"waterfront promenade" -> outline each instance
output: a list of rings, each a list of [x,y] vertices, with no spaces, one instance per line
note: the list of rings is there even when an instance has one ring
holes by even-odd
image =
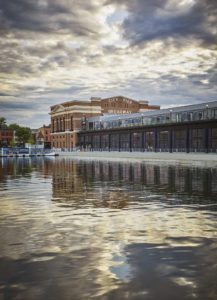
[[[211,166],[217,166],[217,154],[209,153],[211,154],[199,153],[181,153],[151,152],[120,152],[112,151],[114,152],[102,151],[75,151],[71,152],[55,152],[62,156],[85,159],[113,160],[126,160],[130,161],[134,160],[145,161],[150,161],[173,162],[177,162],[183,164],[189,164],[190,162],[195,163],[203,163],[207,164]]]

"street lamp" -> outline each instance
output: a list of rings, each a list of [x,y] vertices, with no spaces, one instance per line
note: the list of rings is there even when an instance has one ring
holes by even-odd
[[[209,105],[207,103],[206,108],[206,118],[209,119]]]
[[[142,125],[144,124],[144,120],[143,117],[144,119],[144,114],[143,113],[141,114],[142,118],[142,123],[141,121]]]

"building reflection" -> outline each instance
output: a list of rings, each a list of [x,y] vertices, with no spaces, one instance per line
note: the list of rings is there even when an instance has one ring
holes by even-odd
[[[4,157],[0,159],[0,182],[2,182],[7,179],[12,179],[12,180],[18,177],[31,177],[32,173],[36,173],[39,172],[41,173],[45,176],[43,177],[50,176],[52,173],[53,164],[50,163],[50,160],[42,158],[43,157],[23,158],[6,158]]]
[[[169,197],[174,196],[183,203],[190,203],[195,201],[199,203],[215,200],[217,196],[217,170],[213,168],[189,167],[176,165],[133,163],[103,161],[75,161],[67,159],[59,159],[54,162],[52,167],[53,189],[53,198],[58,201],[63,201],[78,200],[77,204],[81,203],[81,199],[77,199],[77,195],[84,194],[85,201],[92,201],[93,206],[97,206],[122,208],[127,207],[133,192],[142,191],[157,195],[161,194]]]
[[[217,197],[217,169],[194,166],[187,166],[134,162],[134,163],[110,161],[100,161],[92,160],[88,161],[82,160],[73,160],[66,158],[51,159],[41,158],[36,158],[32,159],[0,159],[0,181],[3,185],[8,179],[12,180],[18,177],[26,177],[37,176],[37,172],[45,178],[49,176],[52,180],[53,201],[57,201],[68,202],[73,201],[73,205],[81,205],[85,201],[92,202],[93,207],[100,207],[123,208],[128,207],[128,203],[132,200],[134,194],[136,198],[137,191],[144,192],[144,198],[147,193],[155,195],[163,195],[169,197],[173,196],[177,198],[175,203],[203,203],[204,201],[212,203]]]
[[[1,158],[0,161],[0,182],[3,182],[10,178],[10,179],[14,179],[19,176],[26,177],[32,176],[31,175],[33,166],[32,164],[32,160],[28,159],[9,158]]]

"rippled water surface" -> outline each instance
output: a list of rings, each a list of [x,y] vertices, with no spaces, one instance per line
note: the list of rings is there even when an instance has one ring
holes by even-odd
[[[149,163],[83,161],[60,158],[34,158],[0,159],[0,300],[33,300],[120,299],[159,299],[163,300],[204,299],[217,300],[217,169],[198,166],[185,166]]]

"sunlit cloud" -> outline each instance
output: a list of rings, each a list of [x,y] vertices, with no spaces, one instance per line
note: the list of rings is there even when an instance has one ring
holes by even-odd
[[[42,121],[49,123],[49,106],[74,99],[88,99],[92,96],[98,96],[105,97],[122,94],[135,99],[148,99],[152,104],[169,105],[203,102],[216,100],[216,68],[217,52],[216,27],[217,5],[215,1],[201,0],[155,0],[151,1],[135,0],[120,0],[58,1],[48,0],[40,1],[14,0],[8,1],[2,0],[0,6],[1,11],[0,26],[0,113],[10,121],[14,120],[17,115],[17,122],[34,127],[41,126]],[[17,103],[17,108],[23,115],[14,111],[14,103]]]

